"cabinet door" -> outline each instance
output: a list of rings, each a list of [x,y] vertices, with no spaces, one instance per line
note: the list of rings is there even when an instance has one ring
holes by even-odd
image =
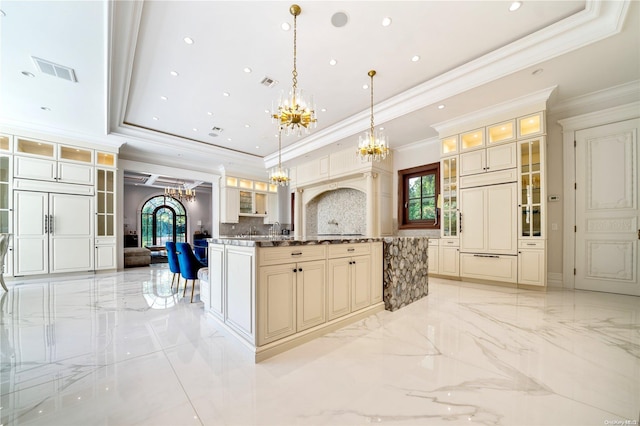
[[[439,246],[433,245],[430,241],[428,248],[428,274],[438,274],[439,267],[438,262]]]
[[[268,193],[267,196],[267,200],[266,215],[264,219],[264,224],[273,224],[278,221],[279,215],[279,210],[278,193]]]
[[[351,310],[353,312],[370,306],[371,302],[371,256],[359,256],[351,259]]]
[[[546,250],[520,250],[518,253],[518,283],[522,284],[542,286],[546,284]]]
[[[209,248],[208,258],[210,293],[210,311],[219,318],[223,318],[224,312],[224,285],[224,245],[210,245]]]
[[[56,161],[36,158],[15,156],[14,159],[14,178],[20,178],[33,179],[51,181],[56,181]]]
[[[225,313],[225,323],[232,328],[251,343],[255,345],[255,306],[256,302],[255,287],[255,248],[246,247],[226,246],[224,255],[225,259],[225,283],[230,285],[226,286],[224,290],[226,298]]]
[[[486,150],[486,171],[490,172],[493,171],[503,170],[517,167],[517,148],[515,143],[508,144],[491,147]]]
[[[60,162],[58,164],[57,180],[61,182],[79,184],[94,185],[94,170],[93,166],[81,164],[79,164]]]
[[[349,258],[338,258],[328,260],[328,289],[327,294],[328,298],[327,302],[328,306],[328,320],[332,320],[339,317],[350,313],[351,309],[351,290],[350,275],[351,267]]]
[[[220,219],[222,223],[239,223],[240,201],[240,191],[236,188],[231,188],[227,187],[223,189],[222,194],[221,207],[220,211],[221,217]]]
[[[296,333],[296,286],[297,268],[296,264],[285,264],[261,267],[259,272],[258,287],[258,345],[260,346]]]
[[[486,250],[488,253],[517,255],[518,210],[517,209],[517,183],[506,184],[490,186],[486,187],[486,212],[485,216],[486,224]]]
[[[49,256],[48,233],[49,220],[48,209],[48,194],[44,193],[24,191],[14,191],[15,224],[14,245],[14,255],[15,275],[21,276],[23,275],[44,274],[48,273],[48,260]]]
[[[380,303],[383,299],[383,251],[382,242],[375,242],[371,244],[371,264],[372,268],[371,283],[371,304]]]
[[[302,262],[297,264],[296,278],[297,284],[297,332],[302,331],[309,328],[326,322],[326,298],[325,281],[326,261],[314,261],[312,262]]]
[[[460,170],[459,172],[460,176],[472,175],[473,174],[484,173],[486,170],[486,150],[483,149],[479,150],[466,153],[460,155]]]
[[[485,195],[486,191],[484,187],[464,189],[460,191],[460,250],[463,252],[483,252],[486,248],[486,233],[487,233],[485,216],[487,211]]]
[[[439,274],[442,275],[455,276],[455,277],[459,276],[459,247],[443,246],[441,245],[439,248]]]
[[[94,243],[93,224],[94,220],[93,205],[93,197],[67,194],[57,194],[51,193],[49,197],[49,206],[50,222],[49,227],[51,258],[51,272],[64,272],[89,271],[94,269]]]
[[[114,269],[117,267],[116,262],[116,249],[115,245],[97,245],[95,248],[95,270]]]

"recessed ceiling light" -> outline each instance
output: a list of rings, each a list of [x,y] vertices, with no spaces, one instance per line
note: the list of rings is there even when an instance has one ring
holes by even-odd
[[[251,73],[252,71],[252,69],[248,67],[246,67],[242,70],[246,73]]]
[[[261,146],[256,146],[256,149],[259,149],[260,147]]]
[[[232,138],[229,138],[226,140],[231,141],[232,141]]]
[[[197,128],[193,128],[193,131],[196,132],[199,130]]]
[[[368,84],[365,84],[361,87],[364,89],[368,89],[369,88]]]
[[[165,96],[160,96],[160,99],[164,101],[166,101],[169,99]]]
[[[509,7],[509,11],[512,12],[517,10],[522,6],[522,2],[520,1],[513,1]]]
[[[251,126],[249,124],[245,124],[245,128],[250,128]]]
[[[27,77],[28,77],[32,78],[36,76],[32,73],[27,71],[22,71],[21,74]]]
[[[43,109],[41,110],[47,111],[51,111],[51,108],[44,106],[43,106],[39,108]]]
[[[321,112],[325,112],[328,110],[326,108],[322,108],[321,111]]]
[[[270,113],[271,111],[267,109],[265,109],[265,113],[271,114]]]
[[[535,70],[532,73],[532,75],[537,75],[541,74],[544,70],[541,68],[539,68]]]
[[[207,111],[207,115],[212,116],[213,114],[213,113],[209,111],[208,113]]]
[[[286,23],[282,23],[281,26],[282,30],[287,31],[289,31],[291,27],[290,24],[285,22]]]
[[[390,25],[392,21],[390,17],[384,17],[382,21],[382,26],[386,27]]]
[[[229,97],[230,95],[231,94],[227,92],[223,92],[223,96],[225,97]]]
[[[188,37],[184,37],[184,39],[183,39],[185,43],[190,45],[194,44],[194,40],[192,38]]]
[[[445,105],[443,104],[441,104],[436,108],[440,109],[444,109],[445,107]]]
[[[0,16],[4,17],[5,15],[6,17],[6,13],[2,10],[0,10]]]
[[[329,62],[329,64],[333,66],[337,64],[337,60],[333,59],[332,58]]]
[[[151,118],[155,121],[158,121],[160,119],[158,117],[154,116]]]
[[[346,13],[342,12],[338,12],[334,14],[333,14],[331,18],[331,22],[334,27],[338,28],[343,27],[347,24],[349,19]]]
[[[385,129],[382,125],[380,128],[379,126],[379,130],[381,130],[381,131]]]
[[[171,71],[170,74],[175,77],[176,76],[180,75],[177,73],[179,72],[173,71]]]
[[[420,60],[420,56],[416,55],[414,55],[411,59],[411,61],[416,62]]]

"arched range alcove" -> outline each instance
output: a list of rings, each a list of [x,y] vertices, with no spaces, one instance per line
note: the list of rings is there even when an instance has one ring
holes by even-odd
[[[306,211],[305,234],[309,236],[322,235],[364,235],[366,231],[366,193],[360,190],[351,188],[339,188],[334,190],[325,191],[317,195],[306,204]]]

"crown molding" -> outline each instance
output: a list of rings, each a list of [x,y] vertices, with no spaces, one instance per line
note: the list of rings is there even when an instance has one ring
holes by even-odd
[[[631,82],[572,98],[556,104],[549,108],[549,113],[556,115],[562,115],[569,114],[574,111],[586,108],[593,108],[593,105],[601,105],[613,101],[620,103],[630,103],[640,99],[640,80],[636,80]]]
[[[562,132],[571,132],[587,128],[624,120],[636,118],[640,117],[640,101],[634,102],[619,106],[564,119],[556,121],[562,126]]]
[[[629,8],[630,0],[618,1],[588,0],[584,10],[508,45],[496,50],[382,102],[376,106],[376,116],[379,122],[383,123],[511,74],[604,39],[620,32]],[[323,131],[318,132],[282,150],[282,161],[287,162],[367,129],[368,109],[350,117]],[[274,166],[277,162],[277,152],[265,157],[264,161],[267,168]]]
[[[394,148],[393,151],[400,153],[418,148],[423,148],[429,144],[439,144],[439,137],[433,137],[419,140],[408,144],[405,144],[397,148]]]

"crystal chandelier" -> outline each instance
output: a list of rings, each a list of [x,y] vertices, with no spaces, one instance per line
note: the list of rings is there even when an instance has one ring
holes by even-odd
[[[272,184],[276,184],[282,186],[287,186],[289,181],[288,170],[282,168],[281,163],[281,147],[282,127],[280,127],[278,136],[279,140],[278,153],[278,163],[277,167],[272,168],[269,174],[269,180]]]
[[[195,189],[189,188],[183,182],[180,186],[177,182],[174,186],[166,186],[164,192],[165,196],[168,196],[181,201],[193,202],[196,201],[196,194]]]
[[[293,69],[293,82],[292,87],[287,96],[282,91],[276,108],[272,107],[271,113],[273,122],[278,122],[279,126],[285,130],[287,135],[295,133],[300,137],[304,128],[305,133],[309,133],[310,128],[315,128],[317,120],[315,114],[315,107],[313,97],[305,98],[303,90],[297,88],[297,78],[298,74],[296,69],[297,51],[296,43],[297,41],[297,16],[301,14],[301,9],[299,5],[293,4],[289,10],[294,17]]]
[[[370,70],[368,74],[371,80],[370,86],[371,90],[371,102],[370,125],[369,131],[360,136],[357,154],[361,159],[363,161],[380,161],[385,159],[389,151],[387,137],[380,131],[374,131],[373,96],[373,78],[376,74],[376,70]]]

